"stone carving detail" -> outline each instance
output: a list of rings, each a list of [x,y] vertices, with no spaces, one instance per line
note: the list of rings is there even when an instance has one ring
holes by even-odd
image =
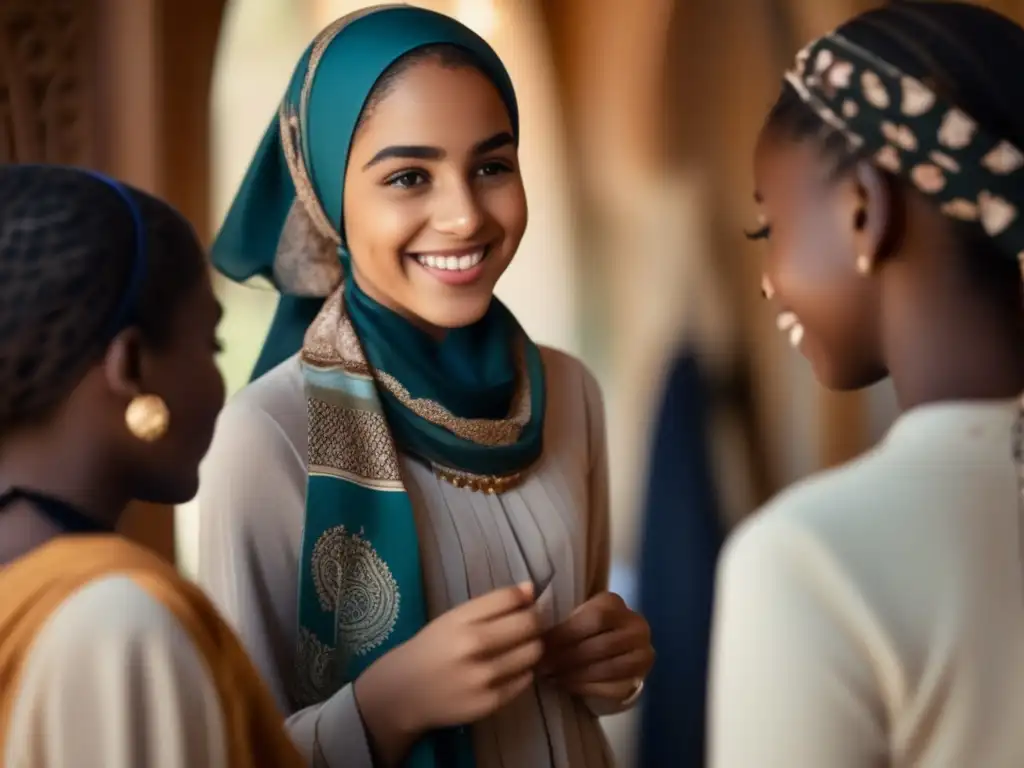
[[[88,96],[92,73],[91,36],[94,0],[0,0],[0,162],[39,162],[88,165],[91,141],[90,105]]]

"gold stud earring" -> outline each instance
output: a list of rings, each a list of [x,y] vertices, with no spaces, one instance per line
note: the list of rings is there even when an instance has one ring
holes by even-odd
[[[860,253],[856,259],[855,266],[858,273],[863,276],[867,276],[872,271],[872,262],[870,257],[864,253]]]
[[[125,413],[125,422],[128,429],[134,437],[144,442],[151,443],[157,441],[167,433],[169,427],[170,415],[167,405],[158,395],[138,395],[129,404]]]

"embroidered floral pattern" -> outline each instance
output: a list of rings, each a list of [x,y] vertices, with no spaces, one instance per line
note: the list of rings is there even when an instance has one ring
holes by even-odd
[[[344,658],[365,654],[381,645],[391,633],[398,618],[401,599],[398,584],[387,564],[365,538],[339,525],[326,530],[316,542],[312,555],[312,567],[317,596],[322,610],[335,613],[336,621],[337,654]]]

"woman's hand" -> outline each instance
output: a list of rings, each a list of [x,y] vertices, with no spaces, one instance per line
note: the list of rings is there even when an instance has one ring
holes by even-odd
[[[355,682],[355,695],[378,758],[386,765],[397,765],[412,745],[427,730],[471,723],[492,713],[527,689],[534,680],[534,669],[543,654],[540,618],[533,603],[533,586],[526,584],[494,591],[456,607],[432,621],[413,638],[375,661]]]
[[[622,598],[610,591],[595,596],[576,609],[566,621],[550,630],[545,639],[546,649],[542,667],[544,673],[555,680],[562,688],[576,695],[624,703],[635,693],[653,665],[655,653],[650,640],[650,628],[642,616],[628,608]]]

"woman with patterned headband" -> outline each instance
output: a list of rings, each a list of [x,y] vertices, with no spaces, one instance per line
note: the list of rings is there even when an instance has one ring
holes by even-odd
[[[214,358],[220,310],[210,284],[205,255],[188,223],[165,203],[105,177],[67,167],[0,165],[0,766],[22,768],[297,768],[305,762],[286,734],[272,698],[239,643],[202,592],[155,555],[114,534],[114,525],[130,499],[171,504],[187,501],[197,491],[199,463],[210,442],[224,392]]]
[[[217,266],[236,281],[262,275],[273,280],[282,297],[252,383],[227,406],[202,472],[200,580],[232,619],[287,712],[290,731],[311,757],[329,766],[511,766],[587,768],[612,764],[597,716],[631,706],[652,660],[646,623],[607,590],[609,563],[608,498],[604,417],[596,382],[577,360],[534,344],[492,292],[525,232],[526,206],[519,168],[517,104],[509,76],[491,48],[470,30],[446,16],[407,6],[380,6],[343,18],[320,34],[303,57],[213,247]]]
[[[710,698],[713,767],[1024,766],[1024,572],[1022,568],[1021,393],[1024,389],[1024,307],[1020,265],[1024,250],[1024,113],[1019,93],[1024,74],[1024,29],[992,11],[958,2],[900,2],[857,17],[801,51],[762,132],[755,155],[756,188],[764,219],[755,237],[767,239],[764,291],[780,307],[780,324],[826,388],[854,391],[891,376],[903,412],[879,446],[847,465],[812,477],[781,494],[734,535],[720,563]]]

